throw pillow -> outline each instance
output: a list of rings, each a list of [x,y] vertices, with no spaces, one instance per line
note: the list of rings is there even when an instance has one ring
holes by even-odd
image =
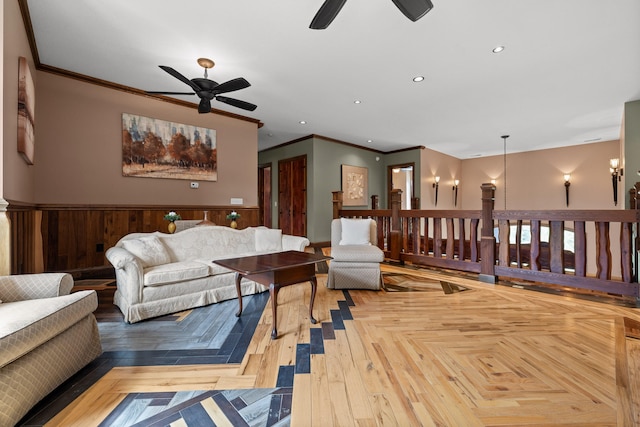
[[[122,247],[141,260],[142,264],[144,268],[170,263],[171,261],[170,256],[162,242],[156,236],[150,236],[122,241]]]
[[[369,245],[371,219],[357,219],[341,218],[341,227],[342,231],[340,245]]]
[[[278,229],[260,228],[255,229],[255,235],[256,251],[261,252],[275,252],[282,251],[282,230]]]

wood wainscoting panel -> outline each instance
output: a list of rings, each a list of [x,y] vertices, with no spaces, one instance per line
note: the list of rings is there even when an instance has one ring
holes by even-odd
[[[10,274],[19,274],[37,272],[41,272],[43,268],[42,240],[39,232],[41,223],[41,214],[34,206],[15,204],[10,201],[6,214],[6,219],[8,223],[5,226],[10,244],[9,252],[10,266]]]
[[[16,211],[12,213],[12,272],[17,273],[36,272],[37,258],[40,251],[44,271],[71,271],[110,266],[105,256],[106,250],[116,244],[118,240],[129,233],[162,231],[166,233],[168,223],[163,216],[171,210],[180,214],[183,219],[189,220],[204,219],[204,211],[208,212],[209,220],[218,225],[229,225],[225,215],[235,210],[242,215],[238,223],[240,228],[258,225],[258,208],[228,207],[188,207],[172,206],[171,208],[142,206],[128,207],[104,206],[59,206],[39,206],[26,211]],[[33,222],[41,213],[42,248],[39,252],[32,246],[25,248],[22,242],[33,241],[34,230],[41,227]]]

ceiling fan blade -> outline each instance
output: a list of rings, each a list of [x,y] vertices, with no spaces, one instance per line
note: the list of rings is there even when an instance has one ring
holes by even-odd
[[[325,0],[325,1],[320,8],[314,17],[309,27],[311,29],[326,29],[331,23],[335,18],[345,4],[346,0]]]
[[[198,106],[198,112],[201,113],[207,113],[211,112],[211,104],[210,100],[202,97]]]
[[[245,79],[241,77],[239,77],[220,84],[213,89],[213,93],[217,94],[230,92],[246,88],[252,85]]]
[[[407,18],[414,22],[418,20],[431,10],[434,6],[430,0],[392,0],[394,3]]]
[[[195,95],[195,93],[193,92],[181,92],[161,91],[147,91],[144,93],[151,94],[155,94],[174,95]]]
[[[256,105],[240,100],[223,96],[216,96],[216,99],[221,102],[231,105],[238,108],[244,109],[250,111],[254,111],[257,107]]]
[[[171,67],[165,66],[160,65],[159,67],[163,70],[179,80],[190,86],[195,92],[201,91],[202,89],[197,85],[187,78]]]

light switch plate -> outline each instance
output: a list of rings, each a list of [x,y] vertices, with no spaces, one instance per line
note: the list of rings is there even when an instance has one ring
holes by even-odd
[[[231,198],[230,200],[230,204],[235,205],[242,205],[243,203],[243,198]]]

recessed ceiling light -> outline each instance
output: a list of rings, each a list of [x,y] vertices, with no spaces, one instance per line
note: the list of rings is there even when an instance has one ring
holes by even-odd
[[[369,143],[373,142],[370,138],[369,140],[368,138],[367,143]]]
[[[305,125],[307,122],[303,120],[302,119],[299,123],[303,125]]]
[[[424,80],[424,76],[417,76],[413,78],[413,82],[422,82]]]
[[[504,46],[499,46],[495,47],[492,51],[494,53],[498,53],[502,52],[505,48]]]
[[[354,104],[359,104],[362,102],[359,100],[354,100]]]

